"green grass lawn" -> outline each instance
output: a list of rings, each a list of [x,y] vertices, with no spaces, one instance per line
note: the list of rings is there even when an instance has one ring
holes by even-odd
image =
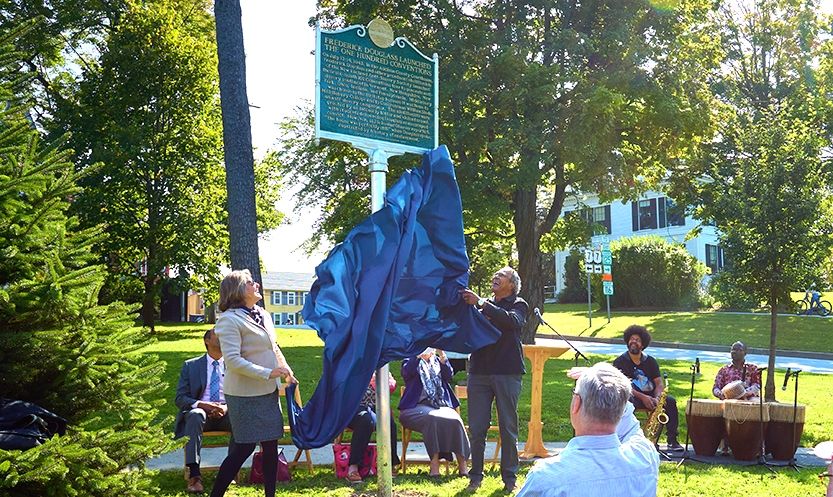
[[[678,469],[674,464],[661,464],[657,496],[662,497],[682,497],[727,496],[766,497],[823,496],[824,490],[817,477],[820,468],[807,468],[798,473],[790,469],[779,469],[775,475],[762,467],[716,466],[687,462]],[[428,480],[426,471],[424,467],[417,469],[409,469],[407,473],[399,476],[393,482],[393,495],[452,497],[472,495],[505,496],[498,470],[487,470],[483,484],[476,494],[466,493],[467,479],[453,476],[445,476],[438,480]],[[335,477],[331,469],[318,467],[312,476],[305,470],[293,470],[291,483],[278,483],[277,496],[334,496],[377,495],[376,479],[369,479],[361,485],[354,487]],[[154,494],[161,497],[187,497],[181,471],[149,471],[148,476],[159,490]],[[259,497],[263,495],[263,486],[236,485],[229,488],[225,495],[232,497]],[[216,472],[206,472],[203,479],[207,490],[211,490]],[[522,464],[518,473],[518,483],[522,484],[531,465]]]
[[[547,306],[545,319],[564,334],[618,338],[626,326],[636,323],[648,326],[657,341],[718,344],[727,346],[739,338],[754,347],[768,347],[769,319],[766,315],[712,313],[614,313],[610,324],[600,316],[594,316],[594,329],[587,328],[586,306]],[[822,487],[815,475],[819,470],[806,470],[801,473],[783,470],[773,479],[764,468],[719,467],[690,463],[678,470],[672,465],[663,465],[660,474],[660,496],[745,495],[822,495]],[[163,379],[170,387],[161,396],[167,400],[157,419],[171,433],[176,410],[173,399],[182,362],[205,352],[201,337],[210,324],[162,324],[156,327],[156,341],[146,352],[159,355],[168,365]],[[545,368],[542,407],[543,435],[544,441],[567,441],[573,436],[568,413],[573,382],[564,375],[575,361],[561,358],[549,360]],[[833,437],[833,394],[829,376],[802,373],[798,402],[808,407],[802,445],[808,447]],[[301,383],[300,388],[304,403],[311,396],[321,375],[323,344],[313,330],[278,329],[278,341]],[[781,316],[779,320],[779,349],[833,351],[830,346],[820,347],[833,328],[833,320],[798,316]],[[294,482],[279,486],[279,495],[352,495],[354,490],[335,478],[330,470],[321,467],[312,478],[304,471],[293,471]],[[436,484],[427,481],[417,472],[425,470],[416,466],[395,481],[394,488],[430,495],[458,495],[466,485],[466,480],[449,477]],[[661,368],[669,374],[669,392],[677,398],[680,411],[680,440],[684,442],[686,434],[684,408],[690,387],[690,361],[661,361]],[[148,472],[161,491],[157,495],[185,495],[181,471]],[[711,389],[714,377],[721,364],[704,362],[695,383],[694,398],[712,398]],[[530,415],[531,376],[526,375],[519,406],[520,440],[526,440]],[[229,491],[227,495],[237,496],[262,495],[262,487],[240,486]],[[478,494],[501,494],[499,478],[495,472]],[[777,401],[793,403],[793,388],[786,391],[777,390]],[[375,495],[375,483],[369,483],[359,491]],[[402,385],[397,362],[390,365],[392,373]],[[399,392],[397,388],[391,396],[391,406],[398,406]],[[612,357],[590,355],[592,361],[612,360]],[[463,380],[463,373],[457,373],[454,380]],[[466,418],[466,404],[463,400],[462,415]],[[206,481],[210,484],[213,473],[208,473]],[[782,378],[784,373],[778,370],[777,377]],[[522,466],[522,475],[529,469]]]
[[[546,304],[544,311],[544,319],[559,332],[564,335],[605,338],[621,338],[624,329],[633,324],[643,325],[651,331],[654,341],[718,345],[729,348],[734,341],[741,340],[749,347],[769,349],[771,321],[769,314],[759,313],[691,312],[611,312],[611,323],[607,323],[607,313],[594,308],[592,326],[589,326],[587,304]],[[833,353],[833,319],[814,316],[778,315],[777,320],[777,349],[782,350],[792,350]],[[546,326],[540,326],[539,333],[552,333]]]

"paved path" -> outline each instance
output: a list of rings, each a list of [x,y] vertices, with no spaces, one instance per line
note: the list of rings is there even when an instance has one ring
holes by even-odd
[[[146,461],[147,469],[160,470],[183,469],[184,458],[182,448]],[[312,461],[317,470],[333,465],[332,445],[321,448],[311,450]],[[799,448],[796,457],[798,464],[808,467],[814,466],[818,467],[826,465],[826,461],[813,455],[811,448]],[[203,464],[219,466],[226,454],[226,448],[208,448],[202,450]],[[723,457],[719,455],[711,457],[696,457],[690,445],[690,455],[695,457],[696,461],[714,464],[746,465],[755,463],[734,460],[732,457]],[[407,459],[427,462],[428,459],[423,444],[419,442],[413,442],[409,444]],[[544,442],[545,446],[552,456],[559,453],[566,447],[567,442]],[[298,450],[292,445],[283,447],[288,460],[292,460]],[[486,454],[493,454],[495,446],[493,442],[487,442]],[[771,464],[784,464],[784,461],[777,461],[767,460]],[[251,457],[245,462],[244,467],[251,467]],[[681,454],[677,453],[674,457],[675,462],[679,460]],[[421,465],[420,470],[427,471],[427,466]],[[519,451],[523,451],[523,443],[519,443]],[[299,467],[295,471],[306,470]]]
[[[697,357],[700,361],[727,364],[731,361],[729,354],[731,343],[723,347],[656,342],[652,341],[647,351],[652,356],[659,359],[668,359],[694,362]],[[779,351],[776,355],[776,368],[783,369],[790,368],[820,374],[833,374],[833,354],[793,351]],[[596,339],[585,337],[574,337],[568,336],[567,339],[579,350],[585,354],[597,354],[617,356],[625,352],[626,347],[622,339]],[[766,366],[768,361],[768,351],[761,349],[750,348],[747,357],[748,362],[762,366]],[[537,334],[536,339],[536,344],[545,345],[558,338],[554,335]],[[561,357],[570,357],[574,354],[567,352]]]

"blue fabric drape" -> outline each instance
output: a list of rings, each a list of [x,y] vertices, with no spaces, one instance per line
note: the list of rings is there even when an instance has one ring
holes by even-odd
[[[323,374],[309,402],[301,410],[294,401],[294,384],[287,393],[293,442],[300,448],[317,448],[330,443],[347,425],[356,412],[374,370],[392,361],[415,356],[429,346],[462,353],[467,353],[496,341],[501,334],[474,307],[461,300],[458,290],[467,286],[469,263],[466,253],[462,219],[462,205],[453,167],[446,147],[442,146],[424,155],[422,164],[417,170],[409,170],[388,190],[384,207],[371,215],[349,233],[344,242],[336,246],[316,269],[317,279],[313,284],[302,312],[305,322],[316,330],[324,343]]]

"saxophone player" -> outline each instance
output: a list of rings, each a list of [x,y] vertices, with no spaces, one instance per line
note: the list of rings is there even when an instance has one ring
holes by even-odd
[[[651,340],[651,335],[645,327],[637,325],[631,325],[624,331],[624,341],[629,349],[614,360],[613,365],[631,380],[632,394],[631,401],[636,409],[648,409],[652,411],[656,408],[662,393],[665,388],[657,361],[652,357],[644,353]],[[677,442],[679,416],[675,399],[666,393],[664,410],[668,417],[668,421],[666,425],[668,450],[677,452],[685,449]]]

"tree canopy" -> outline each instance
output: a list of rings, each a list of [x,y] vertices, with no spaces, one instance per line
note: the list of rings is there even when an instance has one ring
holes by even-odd
[[[462,2],[413,0],[393,3],[319,1],[318,20],[328,29],[366,23],[377,15],[391,23],[397,36],[405,36],[425,53],[438,52],[440,63],[440,142],[447,144],[456,163],[463,201],[467,239],[471,247],[513,241],[523,288],[522,296],[535,308],[544,302],[540,255],[542,239],[555,227],[566,196],[572,191],[596,191],[603,199],[632,198],[652,183],[664,178],[667,168],[698,143],[711,126],[707,87],[694,76],[715,63],[716,42],[700,30],[699,20],[710,5],[698,0],[683,3],[674,11],[659,11],[645,1],[607,2]],[[313,168],[307,160],[317,158],[321,168],[332,166],[337,171],[319,186],[310,186],[320,178],[306,182],[301,196],[311,194],[327,208],[318,228],[355,219],[355,202],[344,202],[367,188],[356,156],[329,144],[329,151],[316,150],[295,163],[306,162],[305,172]],[[537,324],[531,319],[524,331],[524,341],[531,342]],[[392,162],[392,174],[403,162]]]
[[[820,282],[825,258],[829,258],[833,237],[833,225],[829,220],[832,202],[830,168],[823,158],[823,150],[830,142],[830,40],[823,41],[820,35],[824,20],[812,4],[787,0],[764,0],[724,7],[711,18],[714,27],[720,30],[723,55],[721,67],[707,76],[712,79],[718,106],[717,132],[672,180],[675,197],[693,206],[695,216],[718,226],[727,265],[723,277],[759,302],[765,302],[772,312],[769,369],[765,392],[767,400],[774,400],[775,389],[773,375],[776,352],[776,315],[779,309],[791,304],[790,292]]]

